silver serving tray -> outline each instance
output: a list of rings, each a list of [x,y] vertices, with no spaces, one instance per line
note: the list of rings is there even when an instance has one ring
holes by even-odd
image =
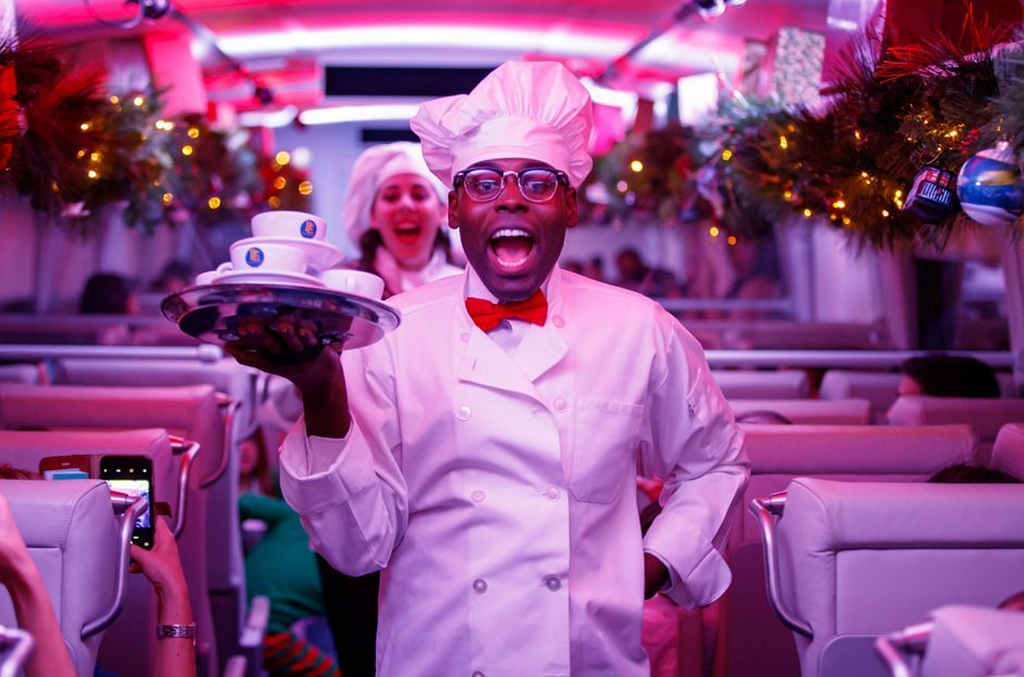
[[[328,344],[340,344],[345,349],[361,348],[373,344],[400,324],[400,313],[383,302],[363,297],[325,289],[257,283],[236,283],[194,286],[169,295],[161,303],[162,313],[185,333],[202,342],[221,346],[240,339],[239,325],[256,322],[272,332],[279,319],[288,318],[295,323],[310,323],[315,325],[320,344],[309,351],[313,355]],[[289,355],[289,362],[307,359],[310,355],[299,353]]]

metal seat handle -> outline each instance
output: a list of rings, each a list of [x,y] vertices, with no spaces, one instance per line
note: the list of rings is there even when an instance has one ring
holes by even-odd
[[[224,411],[224,432],[221,456],[218,463],[218,467],[208,476],[202,479],[200,483],[200,488],[206,488],[217,482],[224,474],[229,466],[230,458],[233,452],[232,448],[234,428],[234,423],[240,409],[241,403],[233,398],[223,393],[217,393],[218,404]]]
[[[171,526],[173,537],[178,540],[183,531],[186,523],[188,487],[194,460],[201,448],[199,443],[172,437],[171,441],[173,453],[181,455],[181,463],[179,468],[177,504],[178,508]]]
[[[122,512],[119,529],[116,559],[117,573],[114,597],[110,606],[98,617],[84,626],[81,635],[82,640],[86,640],[110,626],[123,608],[127,586],[128,566],[132,533],[137,519],[149,506],[148,500],[142,496],[133,496],[112,492],[111,499],[115,513]]]
[[[923,654],[935,623],[928,622],[908,627],[903,630],[878,637],[875,642],[876,649],[888,665],[894,677],[914,677],[914,671],[905,659],[905,654]]]
[[[775,532],[776,518],[784,513],[787,492],[778,492],[766,498],[758,498],[751,501],[749,509],[758,519],[763,541],[767,590],[771,606],[782,623],[791,630],[809,639],[813,639],[813,631],[808,624],[789,611],[783,601],[777,556],[776,534]]]

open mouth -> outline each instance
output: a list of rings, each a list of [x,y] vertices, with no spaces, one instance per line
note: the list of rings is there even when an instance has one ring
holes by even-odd
[[[493,261],[498,271],[512,274],[520,272],[527,268],[533,257],[535,240],[529,232],[518,228],[501,228],[491,236],[489,243]]]
[[[401,245],[409,247],[414,246],[419,240],[422,234],[422,228],[419,224],[411,223],[400,223],[395,226],[393,230],[396,238]]]

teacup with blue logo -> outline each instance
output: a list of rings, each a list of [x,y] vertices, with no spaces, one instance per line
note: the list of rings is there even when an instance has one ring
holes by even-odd
[[[232,267],[234,271],[262,272],[271,272],[306,273],[308,258],[307,252],[300,248],[283,243],[248,243],[242,242],[231,247],[231,255]]]
[[[304,240],[324,241],[326,234],[326,222],[321,218],[315,215],[303,212],[291,211],[270,211],[255,215],[251,221],[252,232],[255,237],[264,238],[288,238]]]

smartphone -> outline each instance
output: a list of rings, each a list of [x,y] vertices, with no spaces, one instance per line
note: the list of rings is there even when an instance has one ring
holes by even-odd
[[[103,456],[100,460],[100,478],[106,481],[112,490],[135,496],[144,496],[149,502],[147,509],[136,518],[132,536],[132,543],[147,549],[152,549],[154,538],[154,528],[152,520],[153,492],[153,472],[151,458],[144,456],[125,455],[127,456]]]
[[[44,479],[53,480],[76,479],[87,479],[93,475],[93,457],[84,455],[70,455],[68,456],[60,456],[46,457],[40,460],[39,467],[39,473]]]

